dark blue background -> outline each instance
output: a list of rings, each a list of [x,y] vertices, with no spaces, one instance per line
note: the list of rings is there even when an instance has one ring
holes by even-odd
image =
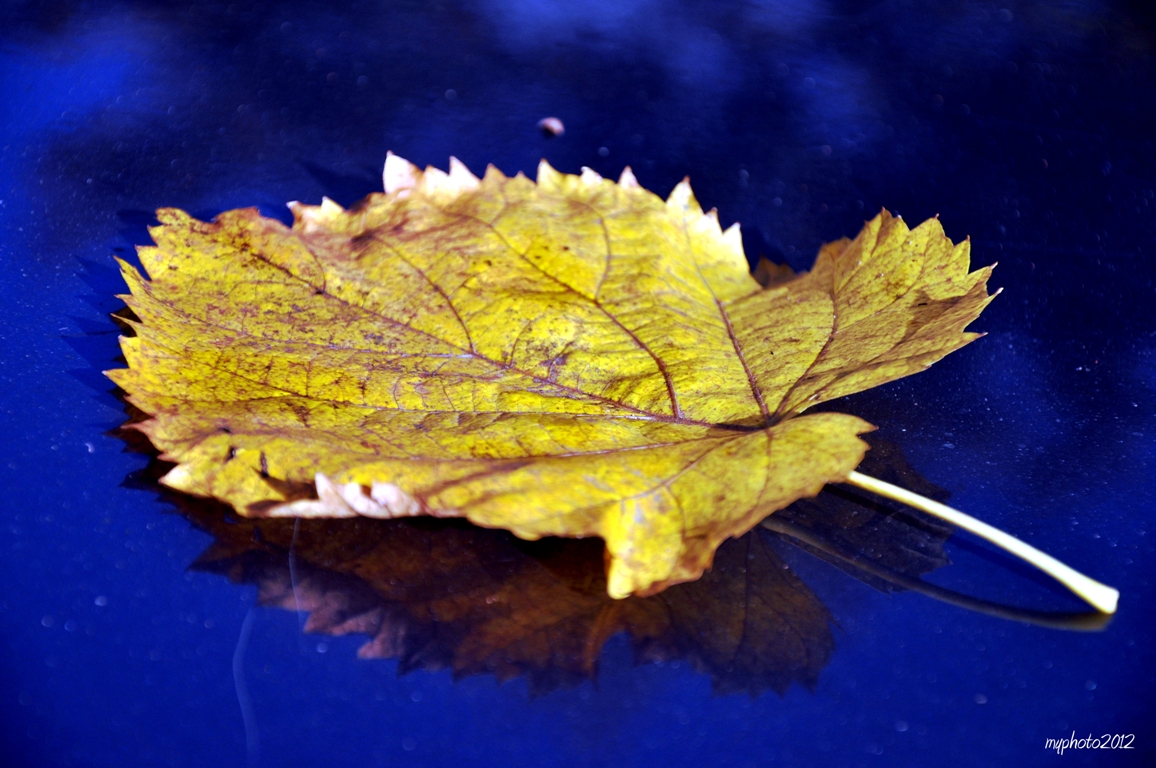
[[[4,507],[0,538],[0,742],[7,765],[245,765],[248,755],[231,665],[244,620],[253,610],[244,666],[262,765],[945,765],[1144,764],[1153,757],[1153,513],[1156,184],[1153,18],[1145,3],[1024,2],[540,0],[215,2],[8,0],[0,12],[0,320]],[[634,666],[625,640],[608,644],[597,681],[531,699],[525,682],[417,671],[398,678],[394,661],[357,661],[358,638],[301,637],[296,615],[253,606],[254,590],[186,567],[211,542],[153,494],[121,486],[148,461],[109,433],[125,416],[101,370],[117,366],[116,294],[123,289],[110,258],[144,242],[155,207],[178,206],[203,217],[249,204],[284,220],[286,200],[351,202],[380,186],[380,166],[387,151],[444,168],[451,153],[479,174],[487,164],[532,175],[540,157],[569,173],[585,165],[613,178],[629,163],[642,185],[664,195],[684,175],[725,224],[741,220],[747,250],[806,269],[820,242],[852,234],[883,205],[914,223],[937,213],[951,238],[972,237],[974,265],[1000,262],[993,282],[1007,289],[974,326],[989,335],[919,376],[850,398],[838,407],[872,420],[957,505],[1123,590],[1119,614],[1104,633],[1065,633],[968,613],[911,593],[889,597],[794,549],[782,552],[834,614],[837,647],[814,692],[795,685],[783,696],[712,696],[709,679],[680,664]],[[959,536],[948,548],[954,563],[928,578],[961,591],[1032,607],[1072,610],[1073,602],[1004,556]],[[1047,752],[1044,740],[1076,734],[1136,733],[1134,752]],[[549,140],[534,125],[549,114],[565,121],[565,135]]]

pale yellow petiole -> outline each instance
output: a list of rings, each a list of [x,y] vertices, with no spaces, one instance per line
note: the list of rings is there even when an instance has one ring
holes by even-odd
[[[925,512],[972,533],[1013,554],[1033,565],[1063,584],[1097,610],[1107,614],[1115,613],[1119,596],[1118,590],[1096,581],[1007,533],[955,509],[881,480],[852,471],[845,482],[881,496],[894,500]]]

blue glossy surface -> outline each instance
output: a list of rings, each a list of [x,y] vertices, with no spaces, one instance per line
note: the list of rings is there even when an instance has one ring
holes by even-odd
[[[1141,3],[667,2],[220,2],[45,2],[8,2],[0,13],[0,288],[4,525],[0,527],[0,744],[6,765],[558,765],[940,765],[1149,764],[1153,758],[1153,516],[1156,181],[1153,18]],[[452,153],[478,173],[488,164],[532,175],[540,157],[571,173],[585,165],[613,177],[628,163],[644,186],[663,194],[688,174],[702,203],[743,224],[746,249],[806,269],[820,242],[851,234],[882,205],[915,222],[938,213],[950,237],[972,236],[974,264],[1000,263],[993,283],[1006,289],[975,326],[989,335],[921,375],[839,402],[839,409],[873,420],[922,475],[951,493],[952,503],[1122,590],[1119,614],[1102,633],[1062,632],[984,616],[907,593],[887,595],[779,540],[770,544],[832,612],[835,649],[812,691],[796,684],[782,694],[712,696],[711,679],[687,663],[635,664],[623,636],[607,643],[595,682],[529,696],[528,683],[418,669],[399,677],[396,661],[356,659],[363,637],[302,636],[296,614],[254,606],[255,589],[188,566],[212,541],[155,494],[122,485],[148,461],[111,433],[125,413],[100,371],[117,365],[117,328],[108,318],[123,287],[110,257],[145,242],[153,209],[173,205],[205,217],[242,205],[285,219],[284,200],[351,202],[378,188],[385,150],[442,168]],[[952,563],[927,579],[972,595],[1043,610],[1078,610],[1078,604],[1024,567],[962,535],[947,544]],[[1135,733],[1134,750],[1052,753],[1043,743],[1076,734]],[[236,657],[250,704],[249,749],[233,671]],[[549,114],[565,121],[566,134],[549,140],[534,125]],[[247,646],[235,654],[248,616]]]

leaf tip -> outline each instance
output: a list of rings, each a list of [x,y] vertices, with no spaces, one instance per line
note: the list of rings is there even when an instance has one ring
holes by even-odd
[[[694,196],[691,188],[689,176],[687,176],[673,188],[666,202],[669,208],[695,214],[702,214],[702,210]]]
[[[607,575],[607,595],[614,600],[622,600],[631,596],[636,588],[628,572],[622,566],[619,560],[615,559],[610,565]]]
[[[562,174],[551,166],[545,159],[540,161],[537,170],[536,183],[541,188],[552,189],[557,189],[562,180]]]
[[[188,467],[184,464],[178,464],[160,478],[160,483],[174,489],[187,492],[191,492],[193,477]]]
[[[468,191],[477,188],[480,184],[480,180],[469,170],[467,166],[455,157],[451,156],[449,160],[449,179],[453,186],[460,191]]]
[[[504,180],[507,178],[494,164],[488,164],[485,171],[483,179],[488,182]],[[524,179],[526,177],[520,172],[516,175]]]
[[[307,233],[311,233],[328,228],[339,217],[345,213],[345,209],[330,198],[323,196],[321,205],[313,206],[294,201],[287,204],[294,218],[293,229],[298,229]]]
[[[450,172],[447,173],[433,166],[427,167],[425,171],[421,173],[418,185],[422,194],[434,198],[440,198],[443,202],[456,197],[463,193],[476,189],[480,184],[479,180],[470,172],[466,166],[455,158],[451,156],[449,164]]]
[[[603,177],[602,176],[589,167],[582,166],[580,178],[582,182],[588,186],[596,186],[603,181]]]
[[[619,186],[626,189],[636,189],[641,187],[629,166],[625,166],[618,181]]]
[[[415,165],[387,150],[387,155],[383,171],[383,187],[387,194],[403,193],[416,187],[422,173]]]

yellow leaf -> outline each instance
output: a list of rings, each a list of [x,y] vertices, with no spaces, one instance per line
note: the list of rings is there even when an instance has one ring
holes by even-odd
[[[628,169],[617,184],[586,170],[579,176],[561,174],[542,162],[536,182],[489,168],[481,181],[454,159],[450,171],[420,170],[391,154],[385,166],[385,190],[347,211],[327,199],[319,207],[295,204],[292,230],[249,209],[226,212],[209,224],[167,208],[140,257],[150,279],[124,264],[136,335],[121,341],[129,367],[108,374],[151,419],[138,426],[176,467],[163,480],[172,488],[225,501],[247,516],[458,516],[526,538],[599,536],[605,540],[610,596],[647,595],[702,575],[720,542],[747,531],[768,514],[849,476],[868,447],[857,436],[873,427],[856,417],[836,413],[801,414],[808,407],[916,372],[976,337],[962,330],[986,305],[989,268],[968,273],[968,243],[952,245],[935,219],[912,229],[883,211],[854,240],[825,245],[812,272],[763,287],[750,275],[737,225],[722,232],[713,211],[704,215],[685,180],[664,201],[639,187]]]

